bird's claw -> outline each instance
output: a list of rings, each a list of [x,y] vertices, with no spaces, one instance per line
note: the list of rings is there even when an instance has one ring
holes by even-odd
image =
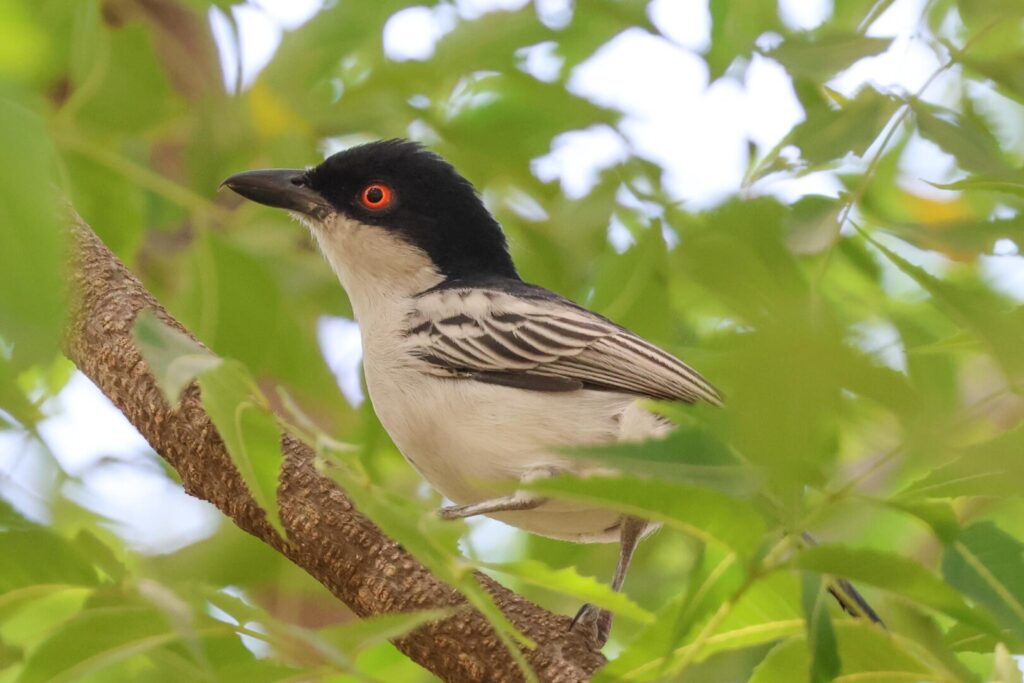
[[[441,507],[437,509],[436,513],[439,518],[443,520],[450,521],[464,518],[463,510],[465,506],[455,505],[451,506]]]
[[[601,609],[587,602],[579,609],[570,626],[570,630],[577,631],[593,642],[599,647],[603,647],[609,638],[612,616],[609,611]]]

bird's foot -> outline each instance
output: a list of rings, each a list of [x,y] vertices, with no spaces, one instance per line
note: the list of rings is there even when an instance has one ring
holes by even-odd
[[[582,606],[572,621],[570,629],[579,632],[592,641],[600,648],[606,644],[610,634],[612,616],[609,611],[600,609],[592,604],[587,603]]]

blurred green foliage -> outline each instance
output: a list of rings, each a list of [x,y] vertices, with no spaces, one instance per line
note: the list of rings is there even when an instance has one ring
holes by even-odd
[[[530,171],[559,134],[600,124],[618,130],[623,113],[577,96],[567,85],[575,67],[628,27],[659,35],[644,0],[587,0],[555,27],[532,6],[457,20],[427,61],[390,61],[383,51],[382,26],[408,2],[333,2],[291,33],[250,88],[226,93],[209,21],[211,9],[230,19],[233,0],[5,0],[0,6],[0,425],[19,456],[46,459],[45,524],[0,499],[0,681],[124,681],[430,680],[386,641],[436,613],[359,623],[298,569],[231,526],[164,556],[141,554],[65,491],[84,474],[63,471],[36,429],[71,373],[57,352],[61,321],[64,196],[167,307],[220,357],[169,366],[194,351],[140,327],[153,363],[175,388],[198,372],[215,420],[248,404],[232,452],[265,502],[271,501],[277,446],[267,446],[271,409],[340,462],[336,475],[373,519],[494,618],[508,641],[513,637],[463,570],[479,566],[536,600],[569,613],[585,598],[619,613],[604,680],[780,681],[1021,681],[1010,655],[1024,653],[1024,399],[1024,312],[983,266],[1023,242],[1024,5],[1017,0],[939,0],[925,3],[914,39],[934,52],[941,65],[920,93],[890,92],[866,85],[848,99],[829,86],[829,79],[892,42],[867,33],[894,0],[840,0],[820,27],[791,29],[774,0],[710,0],[711,36],[703,55],[711,79],[743,79],[754,54],[783,66],[806,115],[774,149],[753,149],[743,187],[716,207],[695,211],[670,195],[658,166],[632,153],[603,171],[584,197],[571,198]],[[463,526],[440,525],[428,512],[438,502],[403,463],[366,405],[354,409],[344,400],[318,348],[317,321],[324,315],[351,315],[342,291],[303,233],[279,215],[216,193],[219,180],[240,169],[313,164],[330,141],[391,137],[421,138],[475,182],[508,231],[523,276],[589,305],[688,359],[725,391],[726,409],[658,407],[682,426],[667,442],[587,451],[626,472],[622,481],[539,482],[545,493],[593,500],[664,521],[667,529],[642,545],[624,596],[612,596],[591,576],[608,576],[616,550],[514,535],[499,559],[478,556]],[[888,631],[848,618],[823,597],[824,577],[840,574],[856,581],[888,623]],[[772,182],[834,171],[843,185],[839,196],[810,195],[788,204],[765,193]],[[915,144],[932,144],[953,158],[955,169],[917,178],[906,164]],[[539,80],[524,70],[522,49],[542,43],[562,62],[551,80]],[[623,252],[607,239],[612,221],[629,231],[633,244]],[[807,528],[829,542],[805,549],[799,533]]]

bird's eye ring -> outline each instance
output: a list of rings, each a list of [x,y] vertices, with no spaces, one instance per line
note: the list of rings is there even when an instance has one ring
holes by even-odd
[[[364,187],[360,195],[360,202],[364,208],[374,211],[380,211],[389,208],[392,204],[394,200],[394,193],[388,185],[377,182],[368,185]]]

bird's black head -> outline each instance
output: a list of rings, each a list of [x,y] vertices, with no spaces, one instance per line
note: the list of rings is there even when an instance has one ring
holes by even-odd
[[[225,180],[224,184],[245,197],[261,203],[300,212],[329,225],[330,214],[339,214],[358,223],[384,229],[427,254],[442,275],[451,279],[491,275],[517,278],[502,229],[483,204],[472,185],[441,157],[410,141],[396,139],[360,145],[332,155],[319,165],[309,170],[275,170],[240,173]]]

